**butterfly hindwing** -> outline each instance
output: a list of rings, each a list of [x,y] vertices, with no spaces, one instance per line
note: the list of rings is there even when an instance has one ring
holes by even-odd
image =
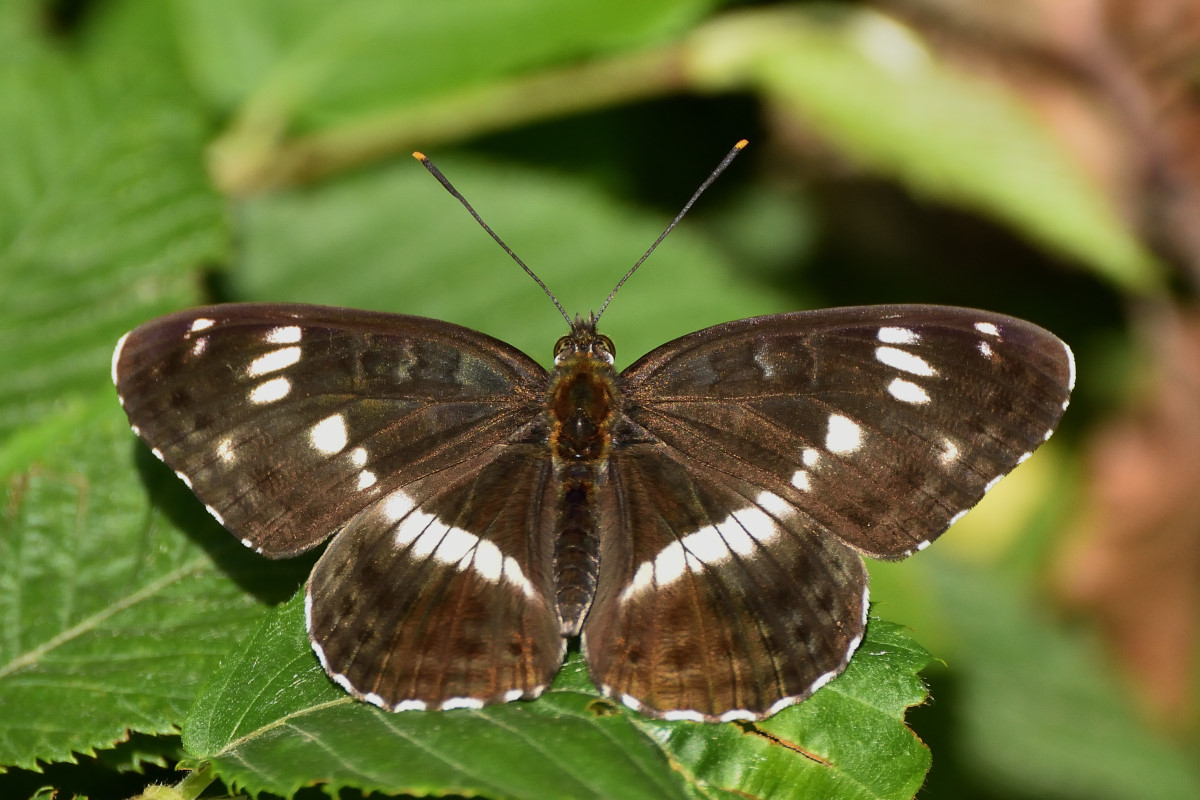
[[[648,714],[678,719],[757,719],[806,697],[843,669],[860,641],[865,627],[867,575],[860,556],[780,497],[738,478],[683,464],[665,445],[641,444],[614,453],[600,503],[602,525],[600,586],[584,628],[584,647],[591,676],[601,690]]]
[[[233,304],[188,310],[152,321],[127,334],[113,356],[113,378],[135,431],[182,477],[216,517],[248,545],[272,557],[287,557],[314,546],[394,489],[508,439],[536,418],[547,375],[541,367],[512,347],[472,330],[436,320],[345,309],[277,304]]]
[[[498,445],[468,461],[405,486],[359,514],[334,539],[314,569],[308,585],[308,628],[314,647],[333,679],[352,693],[386,709],[471,707],[540,694],[562,664],[566,641],[560,637],[549,566],[555,521],[550,459],[541,448],[521,445]]]
[[[732,322],[685,336],[655,350],[621,374],[628,419],[673,450],[683,462],[749,481],[800,508],[830,533],[869,556],[897,559],[927,545],[1048,438],[1064,411],[1075,376],[1070,350],[1052,334],[1022,320],[978,310],[933,306],[876,306],[781,314]]]

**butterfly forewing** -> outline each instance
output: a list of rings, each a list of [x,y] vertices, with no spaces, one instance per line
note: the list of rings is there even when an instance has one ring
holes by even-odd
[[[622,374],[628,418],[666,444],[684,464],[746,480],[785,499],[834,536],[868,555],[898,558],[926,546],[1048,437],[1065,409],[1074,378],[1070,350],[1053,335],[1032,324],[1001,315],[969,309],[929,306],[876,306],[783,314],[731,322],[675,340],[647,355]]]
[[[114,354],[113,375],[120,399],[137,433],[180,475],[220,521],[247,544],[272,557],[289,556],[316,545],[393,489],[454,464],[516,434],[537,419],[546,378],[545,370],[520,352],[483,334],[436,320],[314,306],[232,304],[185,311],[147,323],[128,334]]]

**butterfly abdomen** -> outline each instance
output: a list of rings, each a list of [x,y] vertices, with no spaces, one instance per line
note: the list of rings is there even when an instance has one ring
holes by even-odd
[[[556,600],[563,635],[577,635],[594,597],[599,566],[599,532],[595,498],[597,485],[607,461],[611,443],[611,428],[617,400],[612,366],[590,355],[581,354],[561,361],[552,375],[548,407],[551,451],[559,486],[557,535],[554,546],[554,572]]]

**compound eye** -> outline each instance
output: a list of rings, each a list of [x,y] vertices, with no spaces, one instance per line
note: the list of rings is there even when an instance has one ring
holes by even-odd
[[[596,339],[600,347],[606,351],[610,355],[615,357],[615,346],[612,340],[608,336],[601,334],[597,334]]]
[[[571,341],[571,336],[564,336],[558,339],[554,347],[553,352],[554,357],[559,356],[563,351],[567,349]]]

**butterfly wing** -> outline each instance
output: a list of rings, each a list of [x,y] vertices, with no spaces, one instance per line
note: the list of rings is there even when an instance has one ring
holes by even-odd
[[[510,438],[537,416],[547,373],[525,355],[503,343],[460,326],[422,318],[313,306],[273,304],[231,304],[183,311],[144,324],[125,336],[113,356],[113,379],[134,431],[187,483],[219,521],[251,547],[271,557],[289,557],[317,545],[362,510],[399,487],[461,461]]]
[[[234,304],[189,310],[148,322],[124,337],[113,357],[113,381],[134,429],[243,543],[271,557],[290,557],[338,533],[312,572],[307,591],[308,626],[314,648],[332,678],[355,695],[387,708],[452,707],[538,694],[561,664],[563,646],[546,566],[552,541],[540,508],[554,509],[549,461],[538,426],[547,373],[527,356],[483,334],[436,320],[315,306]]]
[[[834,309],[740,320],[683,337],[650,353],[622,374],[624,428],[615,435],[602,529],[600,586],[584,631],[594,679],[616,695],[627,695],[653,712],[706,717],[761,716],[804,697],[842,668],[863,632],[865,576],[845,563],[851,550],[882,558],[901,558],[934,540],[1050,435],[1065,409],[1075,374],[1070,351],[1059,339],[1030,323],[982,311],[932,306],[886,306]],[[665,648],[703,648],[705,662],[738,664],[723,694],[703,676],[681,675]],[[655,474],[691,499],[633,494],[628,487]],[[722,639],[697,639],[690,628],[709,619],[739,620]],[[777,677],[761,671],[769,663]]]
[[[861,639],[865,624],[867,575],[860,556],[777,495],[738,478],[680,460],[663,445],[646,443],[629,446],[613,457],[601,501],[601,576],[597,594],[584,628],[583,641],[591,677],[605,694],[616,696],[642,712],[674,719],[751,719],[767,715],[806,697],[842,670]]]
[[[307,589],[308,629],[316,652],[333,679],[352,694],[389,710],[471,707],[539,695],[561,666],[567,641],[560,636],[557,612],[551,606],[552,576],[544,566],[551,564],[556,486],[544,447],[507,443],[439,473],[407,485],[360,513],[332,542],[313,570]]]
[[[799,506],[832,534],[867,555],[897,559],[927,545],[1051,435],[1066,407],[1075,376],[1071,352],[1061,340],[1031,323],[998,314],[962,308],[930,306],[876,306],[783,314],[736,321],[678,339],[650,353],[622,375],[628,417],[689,463],[700,463],[719,473],[742,476]]]

